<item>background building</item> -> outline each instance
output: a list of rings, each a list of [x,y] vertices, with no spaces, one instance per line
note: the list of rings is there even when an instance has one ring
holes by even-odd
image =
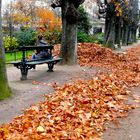
[[[104,30],[104,19],[99,19],[98,15],[98,11],[99,9],[96,1],[94,0],[85,0],[85,3],[84,1],[83,6],[86,12],[88,13],[90,21],[92,25],[91,33],[95,33],[93,32],[98,28],[102,29],[102,33]]]

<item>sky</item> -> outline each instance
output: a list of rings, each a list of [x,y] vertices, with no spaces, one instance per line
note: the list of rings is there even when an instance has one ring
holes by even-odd
[[[2,0],[2,6],[4,6],[9,3],[11,3],[9,2],[13,0]]]

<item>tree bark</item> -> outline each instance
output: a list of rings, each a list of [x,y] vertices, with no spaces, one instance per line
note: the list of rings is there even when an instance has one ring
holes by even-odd
[[[136,42],[136,33],[137,27],[135,26],[133,26],[132,31],[132,41],[133,43]]]
[[[110,21],[108,23],[106,30],[105,37],[106,35],[105,41],[105,45],[110,48],[114,49],[116,47],[114,46],[115,40],[115,22],[114,24],[115,14],[111,19],[110,17]]]
[[[69,6],[69,4],[68,0],[65,0],[62,5],[61,7],[62,13],[62,38],[61,42],[60,57],[62,57],[63,58],[61,62],[61,64],[64,64],[73,65],[77,63],[77,23],[72,23],[72,24],[67,21],[66,18],[66,13]]]
[[[131,26],[133,25],[128,25],[128,30],[127,41],[127,45],[132,43],[132,27]]]
[[[123,23],[122,36],[122,45],[126,46],[128,42],[127,43],[128,39],[128,28],[129,28],[127,23],[125,22]]]
[[[105,27],[106,25],[105,30],[105,46],[110,48],[115,49],[115,44],[114,46],[115,42],[115,16],[116,18],[115,12],[115,8],[113,3],[111,2],[110,1],[107,5],[106,20],[105,18],[106,22],[105,20]]]
[[[121,34],[121,18],[116,16],[115,23],[115,44],[117,44],[120,49],[121,45],[120,47]]]
[[[4,52],[2,37],[2,23],[1,12],[2,0],[0,0],[0,33],[1,31],[0,36],[0,100],[4,99],[9,96],[10,96],[11,92],[11,91],[8,84],[6,69],[5,61]]]

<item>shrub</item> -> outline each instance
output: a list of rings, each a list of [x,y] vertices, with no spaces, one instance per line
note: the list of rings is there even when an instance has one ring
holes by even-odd
[[[92,27],[91,22],[90,24],[90,20],[88,14],[85,10],[83,6],[81,6],[78,8],[79,12],[79,18],[78,27],[78,31],[81,31],[87,34],[89,34],[89,32]]]
[[[15,32],[14,35],[17,39],[20,46],[26,45],[24,46],[33,45],[36,43],[36,31],[30,28],[22,28],[22,29]]]
[[[104,34],[103,33],[100,33],[93,35],[94,40],[93,38],[94,42],[95,43],[103,44],[104,40]]]
[[[77,41],[81,43],[84,42],[88,42],[88,35],[86,33],[82,32],[78,32],[77,35]]]
[[[53,31],[48,31],[43,34],[44,37],[48,43],[52,45],[57,44],[59,44],[61,41],[61,31],[57,30],[51,30]]]
[[[89,35],[83,32],[78,32],[77,34],[77,38],[78,42],[82,42],[93,43],[97,43],[102,44],[103,42],[104,37],[103,33],[101,33],[93,35]]]
[[[16,38],[14,37],[10,38],[10,36],[6,36],[4,37],[3,38],[3,44],[5,48],[6,51],[13,50],[17,49],[19,46],[19,44]]]

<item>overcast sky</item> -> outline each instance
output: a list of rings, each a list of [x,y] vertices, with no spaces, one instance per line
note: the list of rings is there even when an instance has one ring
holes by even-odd
[[[13,0],[2,0],[2,4],[3,6],[9,3],[11,3],[9,2]]]

